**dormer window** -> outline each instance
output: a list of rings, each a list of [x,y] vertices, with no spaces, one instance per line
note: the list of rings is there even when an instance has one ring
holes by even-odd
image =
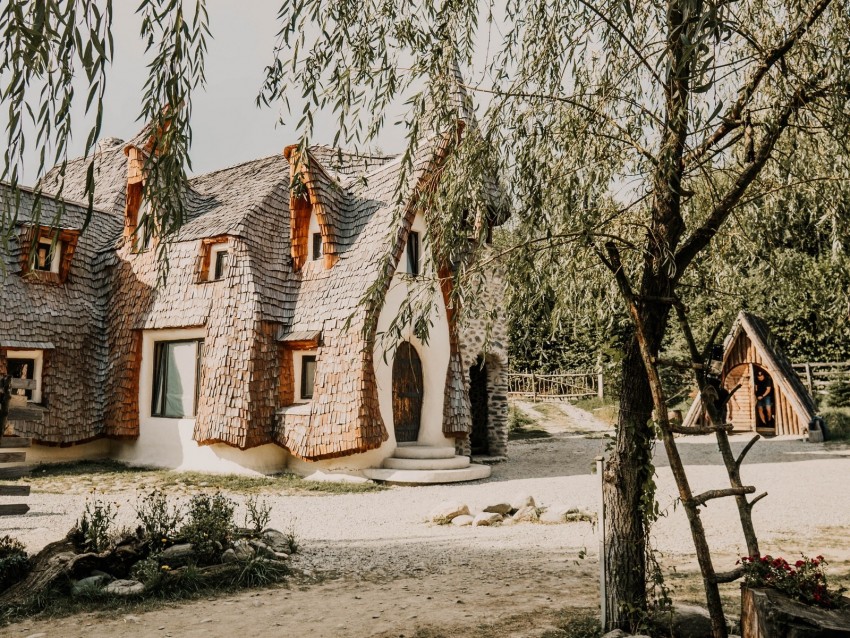
[[[40,238],[35,253],[33,266],[33,270],[52,273],[59,274],[63,249],[61,241],[52,242],[50,238]]]
[[[211,254],[211,267],[209,273],[209,280],[214,281],[223,279],[226,275],[228,269],[230,257],[227,244],[220,244],[212,247]]]
[[[415,277],[420,274],[421,263],[421,253],[420,234],[412,230],[408,235],[406,249],[406,273]]]
[[[137,218],[137,222],[133,231],[133,252],[142,253],[152,249],[154,242],[154,225],[149,206],[147,201],[143,200],[139,208]]]
[[[322,237],[320,232],[313,232],[312,235],[312,251],[311,255],[313,260],[318,260],[323,256],[323,252]]]

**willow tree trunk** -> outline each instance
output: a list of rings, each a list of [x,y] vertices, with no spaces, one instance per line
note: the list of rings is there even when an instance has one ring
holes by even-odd
[[[608,459],[603,484],[603,499],[606,515],[605,543],[606,617],[603,621],[607,631],[616,628],[628,630],[636,629],[639,622],[644,619],[646,608],[646,551],[644,518],[644,507],[652,507],[652,498],[647,499],[647,492],[653,473],[651,461],[654,438],[654,431],[650,423],[652,414],[653,402],[646,371],[636,339],[632,337],[623,361],[616,444]],[[644,304],[643,311],[648,329],[648,340],[654,354],[658,353],[670,310],[669,306],[654,304]]]

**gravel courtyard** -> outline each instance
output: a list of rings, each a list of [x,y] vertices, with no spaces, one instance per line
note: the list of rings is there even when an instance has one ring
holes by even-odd
[[[462,501],[475,510],[513,496],[532,495],[539,506],[595,509],[599,498],[598,478],[592,471],[594,458],[605,451],[607,425],[573,406],[548,406],[544,409],[521,405],[552,438],[511,442],[509,462],[494,466],[492,478],[472,484],[425,487],[396,487],[373,493],[292,495],[262,494],[273,507],[272,527],[295,530],[303,548],[294,563],[297,573],[287,586],[180,605],[170,605],[150,612],[92,615],[49,621],[32,620],[0,629],[0,636],[230,636],[248,626],[257,635],[361,637],[483,635],[537,636],[555,621],[555,611],[567,607],[594,609],[598,601],[597,534],[591,523],[582,522],[552,525],[525,523],[502,527],[459,527],[425,524],[429,511],[445,500]],[[753,511],[764,552],[793,557],[801,553],[826,555],[836,584],[850,585],[850,446],[809,443],[788,439],[758,442],[742,469],[743,480],[770,494]],[[660,505],[667,512],[652,531],[677,599],[700,601],[691,541],[683,510],[674,507],[676,490],[661,447],[656,458]],[[32,511],[27,517],[2,519],[2,532],[17,536],[33,551],[62,536],[74,523],[96,483],[82,478],[56,492],[35,491],[28,500]],[[732,499],[712,502],[702,515],[718,569],[728,569],[745,549]],[[727,486],[727,479],[711,437],[679,439],[694,491]],[[97,497],[121,504],[119,521],[131,525],[139,483],[129,478],[124,483],[103,485]],[[187,495],[200,488],[176,485],[169,490]],[[735,435],[732,446],[738,451],[751,437]],[[734,601],[734,584],[726,591],[727,600]],[[243,503],[245,494],[233,493],[233,499]]]

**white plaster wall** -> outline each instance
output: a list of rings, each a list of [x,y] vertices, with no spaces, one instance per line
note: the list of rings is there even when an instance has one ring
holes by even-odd
[[[276,445],[269,444],[246,450],[241,450],[225,444],[200,445],[192,439],[195,418],[159,418],[150,416],[153,376],[153,353],[155,341],[205,338],[206,328],[197,328],[174,330],[150,330],[143,333],[139,399],[140,409],[139,437],[132,441],[112,441],[110,455],[117,460],[138,465],[221,473],[260,474],[279,472],[286,467],[288,452]]]
[[[28,448],[21,448],[26,454],[26,464],[37,463],[44,463],[65,462],[81,460],[91,460],[109,458],[111,441],[104,439],[99,439],[92,442],[64,447],[39,445],[35,444]]]

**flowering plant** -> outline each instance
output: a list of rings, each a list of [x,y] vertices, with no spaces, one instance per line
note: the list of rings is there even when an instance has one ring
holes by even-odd
[[[844,588],[833,591],[828,590],[824,568],[826,562],[822,556],[811,558],[804,556],[791,565],[783,558],[767,555],[742,557],[738,562],[744,569],[744,585],[751,587],[771,587],[800,602],[825,608],[834,608]]]

